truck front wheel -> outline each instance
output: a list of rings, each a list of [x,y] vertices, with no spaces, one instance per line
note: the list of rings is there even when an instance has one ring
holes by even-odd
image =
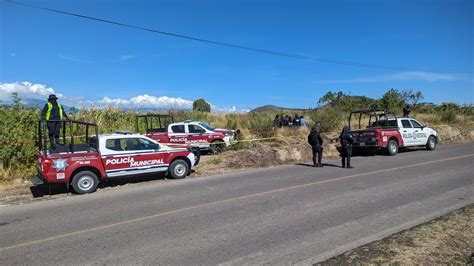
[[[95,191],[98,185],[98,178],[96,174],[90,171],[81,171],[74,175],[71,184],[75,193],[80,194],[86,194]]]
[[[387,145],[387,149],[388,155],[393,156],[397,154],[398,150],[398,145],[396,141],[394,140],[390,140]]]
[[[169,170],[169,176],[174,179],[181,179],[186,177],[189,171],[189,167],[187,163],[183,160],[182,159],[178,159],[178,160],[173,161],[170,166],[168,172]]]
[[[430,136],[428,139],[428,140],[426,144],[426,149],[429,150],[434,150],[436,147],[436,140],[434,136]]]

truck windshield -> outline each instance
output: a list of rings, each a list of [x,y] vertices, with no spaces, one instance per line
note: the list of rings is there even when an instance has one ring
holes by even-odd
[[[201,122],[199,124],[205,128],[211,131],[215,130],[215,127],[213,127],[205,123]]]

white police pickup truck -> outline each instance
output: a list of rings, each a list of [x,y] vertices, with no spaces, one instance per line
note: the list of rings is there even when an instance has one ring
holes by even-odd
[[[373,151],[377,149],[385,149],[389,155],[394,155],[398,153],[398,149],[404,147],[410,147],[423,146],[430,150],[434,150],[438,142],[438,134],[435,130],[412,118],[398,118],[385,110],[363,110],[351,112],[349,122],[354,140],[353,147],[356,151],[358,150]],[[350,123],[355,118],[359,123]],[[369,123],[362,125],[363,121]]]
[[[69,142],[64,133],[62,143],[68,143],[52,147],[46,133],[46,122],[39,121],[39,132],[37,137],[39,149],[36,154],[38,158],[37,174],[31,177],[33,184],[38,185],[45,183],[60,183],[70,185],[76,193],[83,194],[92,192],[96,189],[99,182],[116,177],[164,172],[174,179],[185,178],[199,162],[199,152],[188,146],[172,147],[159,143],[152,139],[139,134],[127,134],[119,133],[99,135],[97,125],[89,123],[74,121],[58,121],[66,125],[71,133]],[[77,129],[78,124],[85,126],[85,137],[75,136],[73,129]],[[95,134],[89,134],[91,129],[95,129]]]
[[[202,150],[210,150],[214,152],[220,152],[226,147],[230,146],[238,132],[234,130],[222,129],[216,128],[202,121],[195,121],[189,120],[181,122],[172,123],[162,128],[155,128],[147,130],[146,135],[160,143],[171,144],[187,145],[198,148]]]

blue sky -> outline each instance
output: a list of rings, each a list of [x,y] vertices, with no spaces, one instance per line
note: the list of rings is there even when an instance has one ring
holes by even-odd
[[[426,101],[435,102],[453,101],[459,103],[473,103],[474,35],[474,1],[279,1],[275,0],[155,1],[43,1],[21,0],[26,3],[202,38],[291,53],[374,64],[430,69],[452,70],[452,72],[430,71],[398,71],[365,68],[293,59],[228,48],[149,33],[8,4],[1,3],[0,68],[0,84],[9,88],[2,91],[3,95],[17,88],[16,83],[26,81],[39,87],[53,90],[69,99],[81,99],[93,102],[104,102],[104,97],[128,104],[131,98],[142,95],[193,100],[201,97],[222,108],[248,109],[266,104],[272,104],[289,107],[314,107],[321,96],[329,90],[379,98],[388,88],[422,90]]]

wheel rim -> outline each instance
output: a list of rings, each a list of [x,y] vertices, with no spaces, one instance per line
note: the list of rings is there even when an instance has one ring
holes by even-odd
[[[431,139],[430,137],[430,140],[429,145],[432,150],[435,146],[435,142],[432,137]]]
[[[185,175],[186,172],[186,168],[184,164],[179,164],[175,167],[174,172],[177,176],[181,176]]]
[[[390,151],[392,154],[396,153],[397,148],[395,143],[392,142],[390,145]]]
[[[94,179],[90,176],[82,176],[78,181],[78,186],[82,191],[86,191],[92,188],[94,183]]]

